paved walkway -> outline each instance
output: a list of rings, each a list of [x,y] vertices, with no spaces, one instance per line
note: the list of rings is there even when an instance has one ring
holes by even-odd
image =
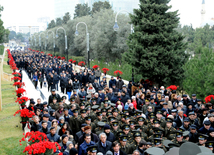
[[[40,89],[40,84],[38,81],[37,89],[35,89],[34,85],[30,79],[29,78],[25,71],[22,71],[22,80],[25,84],[24,90],[25,88],[26,90],[26,94],[24,95],[30,98],[33,98],[35,102],[36,102],[38,98],[41,98],[42,102],[47,101],[48,103],[48,99],[51,94],[51,92],[48,92],[48,88],[46,87],[44,87],[44,83],[42,89]],[[66,96],[67,98],[67,102],[65,103],[69,103],[67,94],[64,94],[58,91],[55,92],[58,93],[62,98],[62,96]],[[27,108],[29,105],[29,100],[26,104]]]

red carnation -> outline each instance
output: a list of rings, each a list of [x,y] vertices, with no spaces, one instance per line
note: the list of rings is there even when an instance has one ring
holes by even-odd
[[[70,60],[68,61],[72,63],[73,60],[72,59],[68,59]]]
[[[93,68],[96,69],[100,67],[98,65],[94,65]]]
[[[177,86],[173,85],[170,85],[170,86],[165,89],[177,90]]]
[[[77,64],[80,66],[84,66],[85,64],[85,62],[83,61],[81,61]]]
[[[106,75],[109,70],[108,68],[103,68],[102,70],[105,75]]]
[[[71,63],[75,64],[76,62],[76,60],[72,60],[74,61]]]
[[[57,59],[61,59],[61,56],[58,56]]]
[[[208,103],[210,103],[213,99],[214,101],[214,95],[210,95],[206,97],[205,98],[205,102]]]

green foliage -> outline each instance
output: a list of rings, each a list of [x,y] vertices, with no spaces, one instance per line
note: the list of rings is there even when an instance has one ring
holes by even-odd
[[[91,15],[91,11],[89,10],[91,10],[87,3],[85,4],[86,3],[82,4],[77,4],[75,7],[74,19],[78,17],[83,17],[84,16]]]
[[[22,34],[23,33],[17,33],[16,38],[17,39],[21,41],[22,42],[24,42],[24,38]]]
[[[57,18],[56,21],[56,26],[61,26],[63,21],[62,20],[61,18]]]
[[[167,5],[170,0],[140,0],[140,9],[134,9],[134,14],[130,15],[131,21],[134,25],[134,33],[129,36],[128,45],[130,50],[124,54],[126,62],[134,67],[136,73],[141,74],[145,79],[149,79],[160,85],[171,84],[179,84],[183,78],[184,70],[182,67],[188,59],[188,55],[185,53],[186,45],[183,41],[184,37],[174,29],[178,27],[179,20],[177,12],[178,11],[172,12],[167,11],[172,7]]]
[[[9,42],[9,37],[10,31],[7,29],[5,29],[4,34],[4,41],[5,43]]]
[[[200,47],[196,50],[201,52],[199,53],[201,54],[197,54],[186,63],[184,67],[185,73],[185,78],[183,82],[183,87],[185,91],[189,94],[191,94],[196,93],[198,98],[204,99],[207,96],[213,94],[214,90],[214,86],[213,88],[214,83],[213,78],[214,70],[213,65],[214,67],[214,54],[212,49]]]
[[[111,6],[109,2],[105,1],[106,2],[99,1],[94,3],[93,2],[92,12],[93,14],[97,12],[100,12],[100,10],[105,9],[111,9]]]
[[[4,46],[2,45],[0,45],[0,55],[3,55],[4,51]]]
[[[62,22],[63,24],[67,24],[67,23],[70,19],[71,17],[68,11],[66,14],[65,12],[65,15],[63,17],[63,21]]]
[[[55,21],[53,20],[51,20],[51,21],[48,25],[47,29],[50,29],[55,27],[56,25]]]
[[[16,32],[14,31],[10,31],[9,38],[9,40],[15,39],[16,37]]]

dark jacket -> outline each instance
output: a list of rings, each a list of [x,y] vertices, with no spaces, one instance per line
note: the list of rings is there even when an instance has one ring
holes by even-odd
[[[52,135],[51,133],[46,135],[48,136],[47,137],[49,140],[50,141],[58,142],[58,144],[60,140],[60,136],[57,134]]]
[[[95,77],[94,75],[90,75],[89,78],[89,83],[94,83]]]
[[[92,133],[91,134],[91,141],[95,142],[96,143],[99,141],[98,136],[96,134]],[[79,138],[78,143],[78,145],[81,145],[84,141],[84,136],[83,135]]]
[[[107,141],[114,142],[116,139],[113,133],[111,131],[108,135],[106,132],[107,137]]]
[[[97,152],[103,152],[101,153],[106,154],[106,152],[112,148],[112,142],[106,141],[106,147],[103,147],[101,143],[101,141],[100,141],[96,143],[97,145]]]
[[[73,89],[79,89],[80,85],[79,81],[74,81],[73,84]]]
[[[115,84],[116,86],[116,80],[114,78],[113,80],[109,80],[109,88],[112,88],[112,85]]]
[[[123,80],[118,80],[116,84],[116,87],[121,90],[123,85],[124,85],[124,84]]]
[[[86,101],[86,97],[87,95],[86,91],[81,92],[83,91],[79,91],[79,94],[78,92],[80,100],[82,100]]]
[[[32,126],[31,127],[31,131],[35,131],[33,132],[38,131],[40,131],[38,130],[42,128],[41,124],[37,124],[33,122]]]
[[[51,103],[53,103],[53,98],[56,97],[57,98],[57,102],[60,102],[61,100],[61,98],[59,94],[52,95],[52,93],[49,97],[48,101],[48,105]]]

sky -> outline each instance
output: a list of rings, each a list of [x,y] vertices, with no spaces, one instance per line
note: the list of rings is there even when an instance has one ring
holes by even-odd
[[[54,0],[0,0],[0,6],[1,4],[4,8],[1,19],[3,20],[4,24],[5,27],[15,25],[28,25],[30,26],[37,22],[37,18],[42,17],[50,17],[52,20],[54,17]],[[170,0],[172,1],[168,4],[173,6],[172,7],[170,11],[180,10],[179,11],[180,23],[183,25],[188,25],[192,24],[194,28],[195,28],[200,26],[201,18],[201,12],[200,14],[201,8],[202,0]],[[213,8],[214,4],[214,0],[205,0],[206,8],[206,19],[210,19],[213,17],[214,19],[214,12]]]

